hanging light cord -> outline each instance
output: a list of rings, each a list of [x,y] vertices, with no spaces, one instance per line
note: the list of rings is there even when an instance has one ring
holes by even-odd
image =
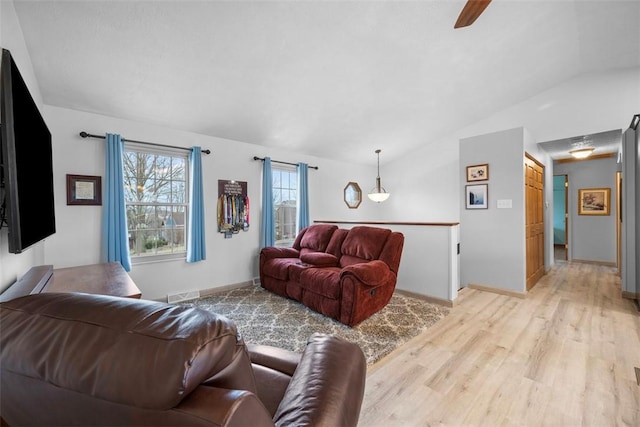
[[[376,151],[376,153],[378,156],[378,175],[376,178],[376,187],[378,191],[378,193],[382,193],[382,187],[380,184],[380,151],[382,151],[378,148]]]

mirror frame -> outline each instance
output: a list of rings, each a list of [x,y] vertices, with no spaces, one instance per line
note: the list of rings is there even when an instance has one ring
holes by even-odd
[[[348,182],[344,189],[343,194],[345,204],[351,209],[357,209],[362,202],[362,191],[360,187],[357,182]]]

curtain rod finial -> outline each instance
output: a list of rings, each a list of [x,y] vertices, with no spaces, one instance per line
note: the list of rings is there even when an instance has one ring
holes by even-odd
[[[83,138],[86,138],[90,135],[87,132],[83,131],[78,134]]]

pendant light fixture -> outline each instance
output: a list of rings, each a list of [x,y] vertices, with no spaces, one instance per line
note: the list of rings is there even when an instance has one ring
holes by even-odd
[[[378,170],[376,181],[376,186],[368,193],[368,198],[373,201],[379,203],[387,200],[390,195],[381,185],[381,182],[379,170],[379,155],[381,151],[379,148],[375,152],[378,158],[377,163],[377,172]]]

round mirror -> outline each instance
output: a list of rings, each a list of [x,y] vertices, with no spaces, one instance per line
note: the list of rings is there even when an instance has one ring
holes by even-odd
[[[349,182],[344,189],[344,200],[346,204],[350,209],[354,209],[358,208],[361,203],[362,199],[362,190],[356,182]]]

